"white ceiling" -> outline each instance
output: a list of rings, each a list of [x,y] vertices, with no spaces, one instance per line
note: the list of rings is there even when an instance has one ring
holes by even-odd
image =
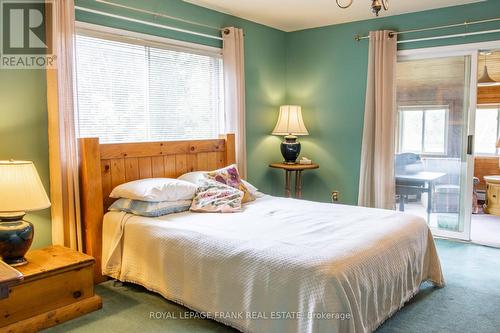
[[[183,0],[190,3],[215,10],[286,31],[291,31],[374,18],[375,16],[371,11],[371,0],[354,0],[351,7],[344,9],[337,7],[335,0]],[[380,17],[464,4],[478,2],[486,0],[389,0],[389,11],[380,11]],[[349,0],[339,0],[344,4]]]

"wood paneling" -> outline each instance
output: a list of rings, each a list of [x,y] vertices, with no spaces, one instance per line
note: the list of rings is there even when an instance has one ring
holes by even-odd
[[[140,175],[138,158],[124,158],[125,166],[125,178],[127,182],[128,182],[140,179]]]
[[[111,170],[110,168],[111,174],[112,188],[113,188],[121,184],[126,182],[125,160],[126,159],[120,158],[116,158],[111,160]]]
[[[225,152],[218,152],[216,153],[217,159],[217,168],[221,168],[226,166],[226,157]]]
[[[500,104],[500,86],[493,86],[489,87],[478,87],[477,98],[477,104]]]
[[[152,176],[152,158],[150,157],[141,157],[143,158],[139,158],[139,177],[142,179],[147,178],[151,178]]]
[[[236,155],[235,142],[234,135],[231,135],[231,138],[228,134],[226,142],[226,148],[225,165],[228,165],[236,163]]]
[[[176,177],[176,156],[174,155],[168,155],[170,156],[165,156],[164,160],[165,166],[165,177],[173,178]]]
[[[217,169],[217,157],[216,152],[210,152],[208,153],[207,154],[207,168],[204,169],[206,170],[213,170]]]
[[[197,162],[198,168],[199,166],[200,170],[209,170],[208,168],[208,164],[207,155],[209,153],[199,153],[197,156],[198,161]]]
[[[478,178],[480,182],[477,188],[481,190],[486,190],[486,184],[483,177],[489,175],[500,175],[499,157],[478,157],[480,156],[474,158],[474,176]]]
[[[175,163],[176,161],[175,168],[175,173],[174,177],[176,177],[185,173],[188,172],[187,163],[187,158],[186,154],[178,154],[176,155],[175,156]]]
[[[176,141],[168,142],[145,142],[137,143],[115,144],[101,144],[100,146],[101,158],[105,159],[120,158],[147,157],[166,155],[170,155],[207,152],[220,151],[225,151],[226,149],[224,139],[213,139],[211,140]]]
[[[81,159],[82,222],[85,230],[85,251],[96,258],[95,281],[101,281],[100,269],[101,265],[102,219],[104,213],[113,202],[109,195],[114,187],[133,180],[154,177],[164,177],[175,178],[187,172],[212,170],[235,163],[235,141],[234,134],[227,134],[218,139],[185,141],[141,143],[111,144],[99,144],[98,139],[86,138],[80,139]]]
[[[105,201],[105,207],[109,207],[109,206],[112,202],[111,198],[109,198],[109,196],[113,188],[112,184],[111,169],[111,160],[101,160],[101,164],[102,186],[103,197]]]
[[[158,178],[166,176],[165,175],[165,160],[163,156],[153,156],[155,157],[151,157],[152,163],[152,177]]]

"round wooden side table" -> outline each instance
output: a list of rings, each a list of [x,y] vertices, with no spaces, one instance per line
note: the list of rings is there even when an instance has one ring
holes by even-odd
[[[291,177],[293,172],[295,172],[295,197],[299,199],[302,197],[302,192],[301,194],[302,186],[302,171],[307,170],[315,169],[319,168],[319,165],[314,163],[310,164],[299,164],[273,163],[268,166],[274,168],[281,169],[285,171],[285,197],[291,197]]]
[[[500,215],[500,175],[492,175],[490,176],[485,176],[483,177],[486,183],[487,187],[486,199],[485,208],[485,213],[495,215]]]

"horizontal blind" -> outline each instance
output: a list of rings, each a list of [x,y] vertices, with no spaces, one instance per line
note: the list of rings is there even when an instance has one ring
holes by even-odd
[[[223,70],[222,61],[219,57],[196,54],[162,48],[82,35],[76,35],[76,81],[79,137],[99,137],[102,143],[200,139],[216,138],[220,133],[223,115]]]

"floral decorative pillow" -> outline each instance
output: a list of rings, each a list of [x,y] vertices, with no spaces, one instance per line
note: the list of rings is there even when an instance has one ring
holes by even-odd
[[[244,194],[242,191],[232,187],[210,179],[201,179],[198,184],[199,186],[195,196],[192,202],[190,210],[196,212],[211,212],[228,213],[241,211],[241,205]]]
[[[238,171],[237,166],[234,164],[227,167],[206,173],[206,175],[208,178],[237,189],[243,192],[244,194],[242,202],[244,203],[254,201],[255,197],[249,190],[242,181]]]

